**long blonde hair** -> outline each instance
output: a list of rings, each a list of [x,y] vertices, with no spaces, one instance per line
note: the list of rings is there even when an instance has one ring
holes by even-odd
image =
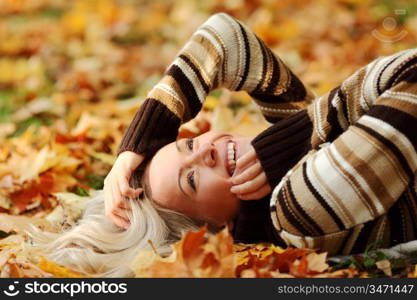
[[[180,239],[185,232],[198,230],[204,223],[189,218],[181,213],[161,207],[151,199],[151,193],[144,176],[141,175],[146,172],[140,171],[133,174],[130,181],[131,187],[143,186],[145,193],[143,199],[130,199],[131,211],[129,216],[130,222],[129,228],[125,230],[118,227],[104,215],[104,195],[103,190],[98,191],[95,196],[87,200],[85,213],[75,226],[64,232],[60,233],[43,232],[35,229],[29,232],[35,244],[46,251],[47,258],[73,270],[100,277],[124,277],[134,275],[126,265],[131,262],[140,250],[150,249],[152,245],[160,255],[168,255],[171,250],[170,244]],[[215,229],[208,227],[211,231]]]

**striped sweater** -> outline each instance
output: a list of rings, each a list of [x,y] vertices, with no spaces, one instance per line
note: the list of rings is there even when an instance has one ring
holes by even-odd
[[[257,239],[256,231],[260,228],[268,233],[258,235],[288,246],[318,248],[331,254],[359,252],[371,241],[382,241],[381,246],[388,246],[417,238],[417,199],[414,176],[417,169],[417,132],[411,129],[417,125],[417,49],[407,50],[388,57],[381,57],[356,72],[331,92],[315,99],[302,83],[268,47],[244,25],[226,14],[216,14],[201,25],[181,50],[160,81],[150,92],[129,126],[118,149],[118,153],[129,150],[149,157],[162,146],[176,139],[180,125],[194,117],[198,113],[207,94],[217,87],[247,91],[258,105],[267,120],[273,124],[251,142],[254,147],[273,190],[268,200],[270,208],[259,200],[245,212],[254,215],[237,224],[252,232],[251,239]],[[268,219],[259,227],[258,215]]]

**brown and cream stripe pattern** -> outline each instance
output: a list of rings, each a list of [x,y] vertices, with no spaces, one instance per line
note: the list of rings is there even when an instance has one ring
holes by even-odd
[[[312,128],[310,151],[277,182],[271,198],[271,213],[274,226],[280,236],[289,246],[319,248],[332,254],[358,252],[363,251],[366,245],[373,241],[379,240],[383,246],[389,246],[417,238],[417,206],[415,176],[417,166],[417,49],[412,49],[376,60],[357,72],[328,94],[320,97],[306,109]],[[262,139],[262,133],[255,141],[254,146],[259,149],[259,143]],[[268,159],[261,159],[262,164],[267,164]]]
[[[199,112],[208,93],[214,89],[222,87],[232,90],[243,90],[252,95],[268,121],[274,122],[293,114],[305,108],[313,99],[312,95],[301,82],[269,48],[250,30],[244,25],[227,14],[221,13],[212,16],[205,23],[200,26],[180,51],[159,82],[149,93],[126,131],[117,153],[128,150],[149,155],[162,146],[169,142],[175,140],[178,128],[181,124],[191,119]],[[155,130],[151,132],[149,128],[154,128],[156,123],[165,130]]]
[[[151,157],[156,150],[177,138],[179,126],[192,118],[199,112],[208,93],[214,89],[224,87],[233,90],[245,90],[253,97],[266,119],[274,124],[252,141],[273,191],[271,198],[271,215],[275,232],[280,239],[291,246],[320,248],[333,254],[359,252],[371,241],[381,239],[385,246],[417,238],[417,196],[416,192],[417,148],[417,49],[412,49],[377,59],[359,70],[330,92],[315,99],[302,83],[262,41],[244,25],[230,16],[222,13],[214,15],[201,25],[181,50],[160,81],[150,92],[129,126],[118,149],[118,153],[128,150]]]

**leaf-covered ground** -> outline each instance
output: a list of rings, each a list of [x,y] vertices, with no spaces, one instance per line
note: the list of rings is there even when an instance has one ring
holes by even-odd
[[[262,0],[234,1],[160,0],[156,1],[112,0],[83,1],[47,0],[2,0],[0,7],[0,276],[5,277],[78,277],[83,275],[61,267],[45,259],[41,250],[31,246],[24,231],[29,223],[50,230],[74,225],[82,213],[85,196],[91,196],[103,186],[103,180],[113,163],[117,147],[127,126],[146,95],[192,32],[214,12],[224,11],[245,22],[272,48],[317,95],[327,92],[358,68],[375,58],[417,45],[417,5],[414,0],[400,1],[343,0],[338,1],[286,0],[274,1]],[[372,244],[364,254],[355,256],[337,265],[329,265],[325,254],[309,249],[283,249],[267,245],[234,245],[227,231],[209,237],[203,228],[199,233],[191,233],[176,245],[174,255],[163,259],[152,251],[144,251],[132,262],[127,262],[138,276],[247,277],[300,277],[417,276],[416,261],[412,259],[390,260]],[[180,136],[194,136],[212,128],[254,136],[268,125],[253,105],[247,94],[216,90],[209,95],[199,116],[181,128]]]

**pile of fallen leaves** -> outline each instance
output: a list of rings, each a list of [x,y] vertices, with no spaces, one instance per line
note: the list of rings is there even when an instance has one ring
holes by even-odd
[[[207,235],[206,229],[202,228],[199,232],[188,233],[181,241],[174,245],[175,250],[171,256],[163,258],[154,253],[144,252],[138,255],[131,265],[138,277],[242,277],[261,277],[266,278],[277,277],[352,277],[358,275],[358,270],[351,268],[337,271],[333,271],[326,262],[326,253],[318,254],[310,249],[284,249],[272,245],[262,244],[253,245],[233,244],[233,239],[226,229],[215,235]]]
[[[413,1],[342,0],[338,1],[287,0],[275,1],[260,0],[232,1],[162,0],[156,1],[102,0],[2,0],[0,5],[0,277],[77,277],[83,275],[46,260],[41,249],[32,246],[25,232],[29,223],[53,231],[73,226],[82,214],[86,199],[102,188],[104,179],[115,159],[116,151],[124,132],[147,94],[193,31],[213,13],[221,11],[226,12],[245,22],[286,62],[303,81],[318,94],[326,93],[359,67],[379,56],[416,46],[417,8]],[[229,234],[225,231],[210,236],[203,229],[196,233],[190,233],[174,246],[173,255],[163,258],[153,251],[139,253],[134,262],[127,262],[138,276],[245,277],[295,277],[416,276],[415,261],[392,261],[374,249],[335,265],[330,265],[325,254],[311,249],[283,249],[269,245],[234,245]],[[195,136],[210,129],[225,130],[253,137],[268,126],[246,93],[215,90],[207,98],[198,117],[180,128],[180,137]]]
[[[132,262],[125,262],[136,277],[220,277],[259,278],[315,278],[319,277],[330,278],[377,277],[417,277],[417,267],[407,262],[400,268],[392,266],[392,261],[385,259],[365,264],[363,255],[357,255],[354,261],[344,261],[345,266],[331,265],[327,262],[327,253],[318,253],[312,249],[289,248],[285,249],[269,244],[233,244],[233,240],[227,229],[223,230],[216,234],[208,234],[205,226],[197,232],[189,232],[178,242],[172,246],[172,255],[163,257],[154,250],[141,250]],[[42,249],[37,248],[26,242],[24,236],[24,230],[28,229],[29,222],[48,231],[55,230],[48,221],[39,219],[29,220],[24,217],[13,217],[0,215],[0,226],[4,227],[6,222],[17,230],[7,233],[0,231],[5,237],[0,240],[0,277],[90,277],[47,260],[43,255]],[[362,259],[362,266],[358,263]]]

